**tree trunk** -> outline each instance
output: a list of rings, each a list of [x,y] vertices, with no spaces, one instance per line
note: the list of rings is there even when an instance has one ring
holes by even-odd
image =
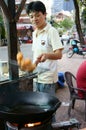
[[[77,0],[73,0],[75,8],[75,21],[76,27],[79,37],[80,43],[83,44],[84,44],[84,40],[82,31],[80,22],[79,9],[79,8]]]

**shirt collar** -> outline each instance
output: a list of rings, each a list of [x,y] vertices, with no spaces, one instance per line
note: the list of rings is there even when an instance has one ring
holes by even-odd
[[[47,24],[43,29],[39,31],[39,33],[46,31],[47,32],[51,26],[48,22]],[[35,30],[35,31],[37,35],[38,31],[38,29]]]

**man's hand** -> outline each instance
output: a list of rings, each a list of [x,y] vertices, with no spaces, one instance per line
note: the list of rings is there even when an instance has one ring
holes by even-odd
[[[38,58],[37,56],[37,60],[35,62],[36,65],[41,62],[42,62],[46,61],[47,57],[47,54],[41,54]]]

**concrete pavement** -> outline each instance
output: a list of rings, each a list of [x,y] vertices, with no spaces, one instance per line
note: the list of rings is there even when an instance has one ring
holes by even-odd
[[[57,122],[65,121],[70,119],[71,118],[76,118],[81,124],[81,128],[82,128],[86,127],[86,122],[84,121],[85,117],[84,114],[85,116],[85,106],[84,101],[80,101],[82,100],[78,101],[78,99],[75,104],[75,109],[71,111],[71,116],[69,119],[67,112],[68,112],[68,108],[70,96],[69,95],[69,91],[67,87],[63,87],[64,88],[59,88],[56,93],[56,95],[60,100],[62,103],[61,107],[58,109],[57,108],[56,116]],[[60,60],[58,60],[58,72],[62,72],[69,71],[73,73],[75,76],[77,71],[77,70],[80,64],[85,60],[86,60],[86,57],[83,58],[83,56],[77,55],[75,55],[71,58],[67,58],[66,54],[63,54],[63,58]],[[75,127],[73,130],[77,130]],[[65,85],[66,86],[66,82]]]
[[[77,70],[81,63],[85,60],[86,60],[86,57],[83,58],[83,56],[74,54],[72,58],[67,58],[66,52],[64,55],[63,53],[63,56],[61,60],[58,60],[58,71],[60,72],[71,71],[75,76],[77,71]]]

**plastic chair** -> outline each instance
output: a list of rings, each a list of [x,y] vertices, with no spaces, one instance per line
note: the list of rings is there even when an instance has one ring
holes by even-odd
[[[85,102],[85,122],[86,120],[86,90],[77,88],[76,81],[76,77],[70,72],[68,71],[64,73],[65,80],[68,86],[70,94],[70,101],[68,110],[68,114],[70,117],[71,109],[74,109],[75,101],[78,100],[84,100]],[[78,91],[81,91],[83,93],[84,97],[85,98],[81,98],[78,94]]]

